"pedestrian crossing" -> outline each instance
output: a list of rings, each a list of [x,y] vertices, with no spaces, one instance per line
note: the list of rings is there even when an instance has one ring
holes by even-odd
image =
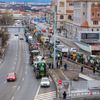
[[[52,99],[56,98],[56,91],[51,91],[53,92],[41,93],[43,94],[38,94],[34,100],[54,100]]]

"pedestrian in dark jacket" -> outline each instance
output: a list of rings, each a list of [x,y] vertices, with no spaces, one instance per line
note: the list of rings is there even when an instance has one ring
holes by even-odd
[[[93,67],[93,74],[95,74],[95,67]]]
[[[54,67],[53,62],[52,64],[52,70]]]
[[[64,69],[67,70],[67,63],[64,64]]]
[[[58,68],[60,68],[60,59],[58,62]]]
[[[48,63],[49,69],[51,68],[51,63]]]
[[[66,91],[64,91],[63,96],[63,100],[66,100],[66,95],[67,97]]]
[[[81,66],[81,73],[83,73],[83,66]]]
[[[56,63],[57,69],[58,67],[58,60]]]

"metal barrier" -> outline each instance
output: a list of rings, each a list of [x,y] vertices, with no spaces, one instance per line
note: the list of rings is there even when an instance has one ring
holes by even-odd
[[[69,92],[71,93],[67,92],[67,97],[74,98],[83,97],[96,96],[100,96],[100,91],[99,90],[97,91],[92,91],[89,90],[85,91],[73,91]]]

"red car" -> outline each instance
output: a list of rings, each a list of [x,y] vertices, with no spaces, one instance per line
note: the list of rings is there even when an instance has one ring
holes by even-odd
[[[12,73],[8,73],[7,78],[7,82],[12,81],[16,81],[16,73],[14,72],[10,72]]]
[[[42,32],[46,32],[46,29],[43,29]]]

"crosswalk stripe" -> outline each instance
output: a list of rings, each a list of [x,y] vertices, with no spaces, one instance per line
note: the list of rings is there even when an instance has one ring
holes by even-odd
[[[53,98],[56,98],[56,91],[53,91],[51,92],[40,94],[39,93],[35,99],[36,100],[53,100]]]

